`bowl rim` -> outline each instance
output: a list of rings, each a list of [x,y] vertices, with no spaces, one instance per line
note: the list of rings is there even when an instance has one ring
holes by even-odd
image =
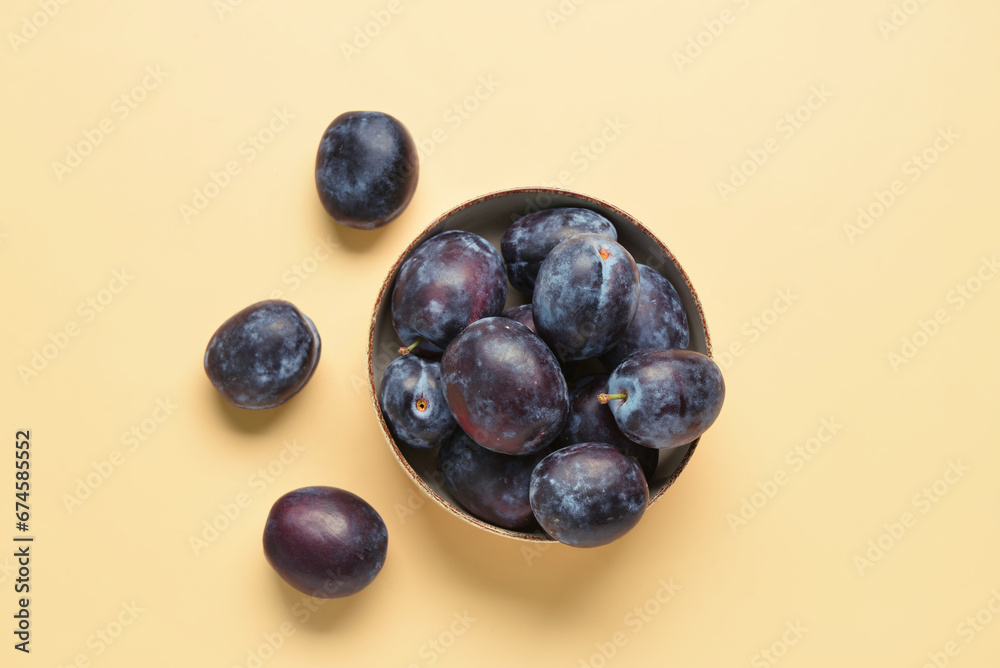
[[[663,242],[636,218],[620,208],[590,195],[564,189],[536,186],[526,186],[493,191],[470,199],[442,213],[410,242],[391,266],[379,289],[370,321],[367,345],[367,369],[369,396],[384,437],[389,445],[395,460],[418,487],[437,504],[460,519],[493,534],[528,542],[552,543],[557,541],[548,535],[515,531],[488,523],[441,497],[412,466],[392,436],[380,407],[374,374],[375,340],[378,315],[393,286],[400,267],[418,246],[437,233],[439,228],[451,217],[475,205],[500,197],[516,195],[547,195],[553,197],[567,197],[610,210],[633,225],[663,252],[679,273],[696,308],[704,337],[707,356],[712,357],[711,337],[702,304],[688,275],[675,256]],[[647,509],[663,495],[686,467],[699,443],[700,437],[690,444],[687,452],[671,475],[649,498]]]

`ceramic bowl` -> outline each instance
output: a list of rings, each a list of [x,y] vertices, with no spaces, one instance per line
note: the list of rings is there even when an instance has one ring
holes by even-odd
[[[402,264],[422,242],[443,231],[460,229],[476,233],[490,241],[499,250],[502,233],[515,220],[535,210],[570,206],[592,209],[609,219],[617,228],[620,243],[631,253],[637,262],[654,268],[671,281],[678,291],[688,317],[691,337],[689,348],[711,356],[710,338],[701,304],[687,275],[667,246],[637,220],[617,207],[586,195],[549,188],[519,188],[487,194],[460,205],[442,215],[413,240],[392,266],[378,294],[370,327],[368,350],[368,369],[370,394],[378,421],[395,459],[411,479],[434,501],[460,519],[489,532],[511,538],[530,541],[553,541],[543,532],[524,533],[495,526],[466,512],[446,490],[436,469],[436,450],[419,450],[395,442],[378,405],[378,393],[383,373],[388,364],[399,355],[400,342],[393,327],[390,310],[392,290],[396,276]],[[684,468],[696,449],[698,440],[689,445],[660,451],[656,472],[650,484],[650,505],[658,501]],[[509,286],[506,308],[527,302],[525,297]]]

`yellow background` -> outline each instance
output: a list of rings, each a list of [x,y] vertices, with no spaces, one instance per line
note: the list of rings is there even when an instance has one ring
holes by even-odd
[[[993,1],[935,2],[750,0],[676,3],[411,0],[364,2],[15,0],[1,11],[0,190],[0,427],[9,443],[22,427],[32,433],[32,654],[13,650],[13,445],[0,468],[0,598],[3,665],[70,666],[772,666],[993,666],[1000,655],[1000,607],[997,384],[998,225],[999,7]],[[641,220],[670,247],[697,287],[728,386],[727,405],[679,480],[625,539],[589,552],[556,545],[542,552],[465,525],[423,497],[394,461],[378,427],[365,384],[365,346],[374,298],[391,264],[416,233],[449,208],[488,191],[554,184],[611,202]],[[259,538],[270,503],[292,488],[315,484],[340,485],[364,497],[382,513],[391,535],[387,564],[372,586],[351,599],[315,605],[281,582],[263,559]],[[387,111],[403,121],[424,150],[417,194],[402,217],[375,233],[341,229],[326,216],[316,198],[312,169],[319,137],[335,115],[360,108]],[[222,403],[201,369],[204,346],[223,319],[277,291],[313,318],[323,338],[322,360],[307,389],[280,410],[249,414]],[[859,208],[882,214],[856,230]],[[196,192],[214,195],[192,216]],[[806,462],[795,449],[819,450]]]

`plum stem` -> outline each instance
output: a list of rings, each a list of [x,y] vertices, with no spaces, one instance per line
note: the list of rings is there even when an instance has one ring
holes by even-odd
[[[402,356],[406,356],[411,352],[423,341],[423,337],[418,337],[417,340],[408,346],[403,346],[398,349],[398,353]]]
[[[597,396],[599,403],[603,404],[607,404],[612,400],[620,400],[624,401],[628,399],[628,395],[627,391],[622,393],[614,394],[610,394],[602,393]]]

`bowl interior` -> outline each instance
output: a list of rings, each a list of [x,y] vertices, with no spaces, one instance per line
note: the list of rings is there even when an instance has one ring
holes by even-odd
[[[551,541],[544,532],[527,533],[508,530],[485,522],[466,512],[445,489],[436,468],[436,451],[419,450],[395,443],[378,405],[378,394],[384,369],[399,355],[400,342],[393,327],[390,311],[392,288],[400,267],[418,245],[430,237],[448,230],[461,229],[481,235],[499,250],[501,235],[513,221],[528,213],[541,209],[571,206],[592,209],[609,219],[618,230],[619,241],[633,256],[636,262],[647,265],[663,274],[677,288],[688,317],[691,337],[689,349],[711,355],[710,340],[701,305],[687,276],[668,248],[635,219],[618,208],[588,196],[561,190],[542,188],[524,188],[493,193],[467,202],[446,213],[433,223],[409,245],[392,267],[383,284],[376,302],[369,336],[368,367],[371,398],[384,435],[396,459],[411,478],[438,504],[464,520],[495,534],[530,541]],[[689,445],[660,451],[656,472],[650,484],[650,505],[656,501],[678,476],[695,450],[697,440]],[[507,308],[526,302],[525,297],[508,285]]]

